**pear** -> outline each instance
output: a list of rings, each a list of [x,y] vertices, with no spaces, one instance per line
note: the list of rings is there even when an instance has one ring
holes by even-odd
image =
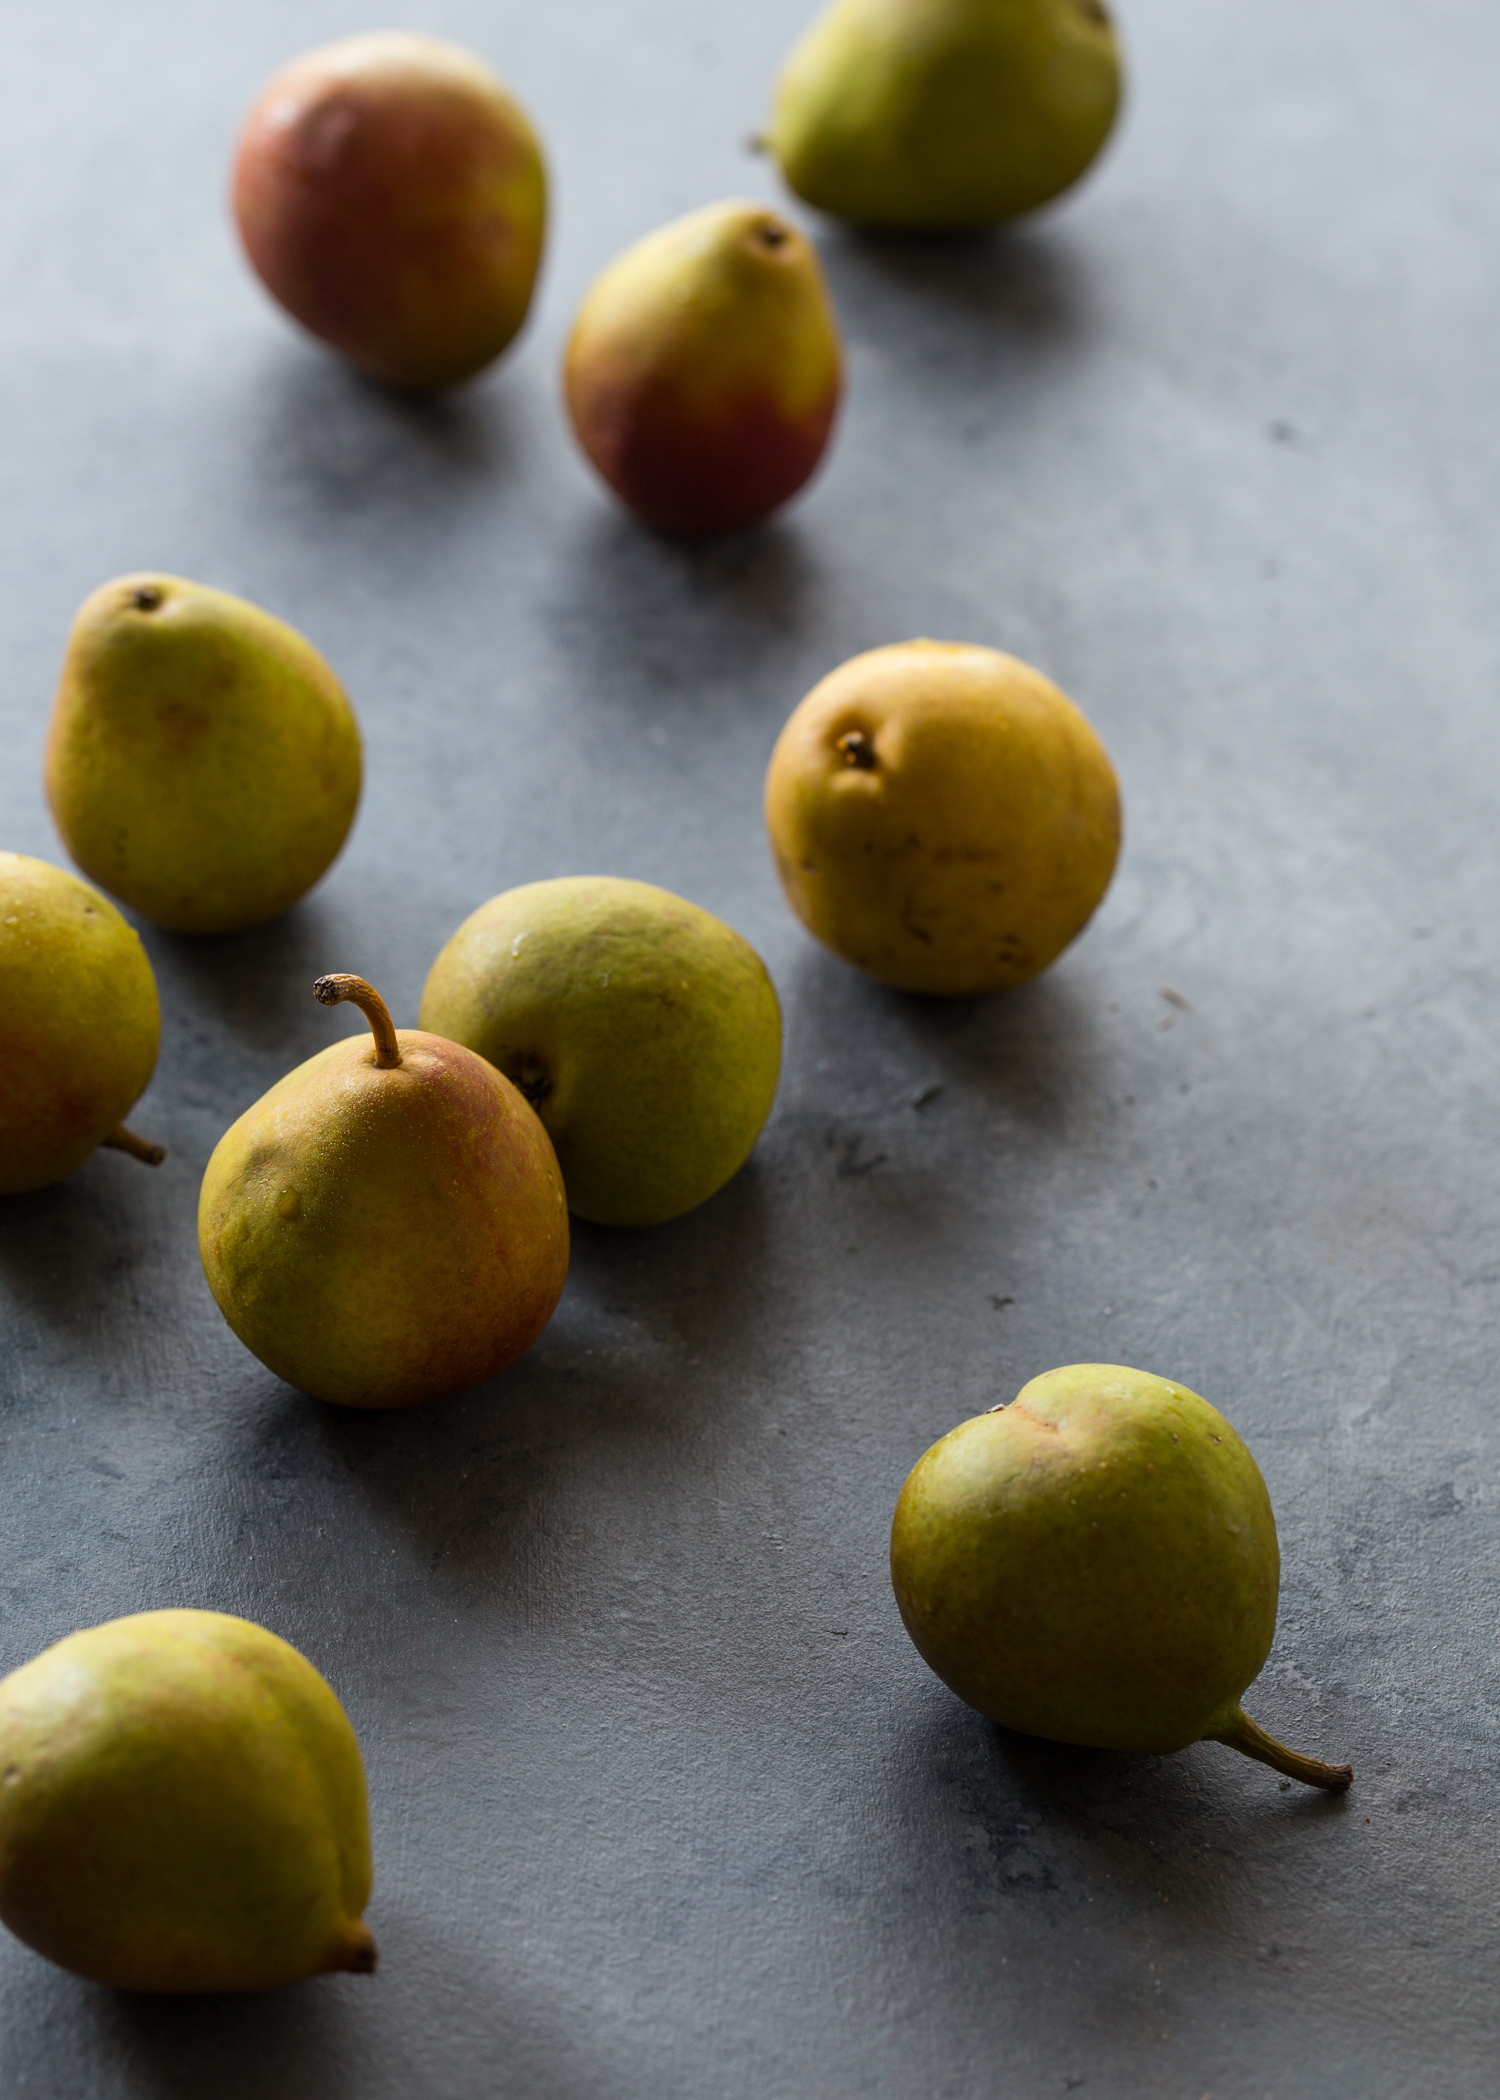
[[[1098,154],[1114,122],[1120,99],[1120,59],[1111,20],[1101,0],[835,0],[792,50],[778,81],[768,143],[790,187],[809,204],[850,221],[878,228],[933,231],[977,228],[1035,210],[1076,182]]]
[[[567,405],[579,443],[606,482],[645,522],[665,531],[701,534],[741,529],[769,515],[809,479],[827,444],[842,388],[842,355],[837,327],[815,254],[805,239],[783,218],[758,203],[724,202],[693,212],[646,237],[618,257],[597,279],[579,310],[566,351],[563,379]]]
[[[765,815],[776,864],[788,901],[810,931],[847,960],[888,984],[916,993],[968,995],[1016,986],[1044,969],[1080,932],[1104,896],[1119,851],[1120,815],[1117,782],[1105,750],[1082,712],[1043,674],[1007,654],[977,646],[919,640],[858,654],[821,681],[794,711],[775,746],[766,781]]]
[[[1003,1726],[1060,1742],[1165,1754],[1204,1738],[1224,1743],[1310,1785],[1337,1792],[1351,1784],[1352,1771],[1288,1750],[1244,1713],[1239,1702],[1269,1653],[1276,1619],[1280,1556],[1269,1496],[1255,1460],[1222,1414],[1181,1384],[1117,1365],[1080,1364],[1034,1378],[1010,1403],[959,1425],[918,1460],[900,1493],[891,1534],[891,1575],[902,1620],[924,1660],[963,1700]]]
[[[99,1145],[112,1146],[155,1166],[165,1156],[161,1147],[136,1137],[121,1122],[152,1076],[159,1044],[160,1016],[154,975],[138,935],[113,906],[78,878],[39,859],[0,851],[0,1007],[6,1019],[6,1078],[0,1093],[0,1195],[40,1188],[71,1175]]]
[[[120,1988],[156,1992],[250,1991],[285,1985],[326,1971],[373,1971],[376,1945],[361,1919],[372,1881],[364,1774],[354,1731],[327,1681],[297,1650],[256,1624],[212,1611],[158,1609],[73,1633],[0,1681],[0,1919],[31,1948],[83,1977]]]
[[[419,34],[381,30],[318,47],[291,61],[268,83],[248,114],[237,149],[232,199],[247,257],[270,292],[295,319],[371,376],[400,388],[423,391],[457,385],[486,367],[514,339],[528,312],[545,235],[547,184],[540,144],[524,110],[484,62],[457,44]]]
[[[498,895],[471,915],[445,945],[428,976],[420,1011],[421,1026],[475,1050],[506,1075],[530,1099],[554,1143],[572,1211],[598,1224],[647,1225],[669,1220],[706,1200],[745,1163],[772,1105],[779,1073],[781,1026],[776,992],[759,956],[737,933],[707,912],[664,889],[620,878],[578,877],[529,884]]]
[[[368,1410],[407,1407],[479,1383],[523,1353],[544,1329],[564,1286],[570,1245],[563,1183],[548,1135],[522,1095],[485,1060],[437,1035],[394,1029],[381,997],[362,978],[341,974],[318,979],[314,994],[326,1005],[351,1000],[366,1014],[372,1033],[334,1044],[288,1074],[226,1132],[209,1160],[200,1194],[198,1243],[209,1286],[233,1332],[278,1376],[323,1400]]]
[[[239,930],[280,914],[318,880],[339,852],[353,819],[361,782],[360,737],[350,704],[325,660],[293,629],[240,598],[176,577],[140,573],[105,584],[87,599],[75,619],[55,702],[46,754],[46,788],[58,829],[77,864],[110,893],[167,930],[204,935]]]

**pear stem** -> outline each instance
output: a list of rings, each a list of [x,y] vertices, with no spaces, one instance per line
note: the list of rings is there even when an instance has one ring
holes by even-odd
[[[1341,1792],[1349,1787],[1354,1776],[1349,1764],[1333,1765],[1291,1750],[1272,1736],[1241,1710],[1237,1709],[1225,1728],[1214,1731],[1210,1737],[1303,1783],[1332,1792]]]
[[[397,1035],[387,1008],[380,996],[366,980],[353,974],[335,973],[318,978],[313,987],[314,995],[323,1005],[330,1006],[347,1001],[358,1005],[369,1022],[375,1042],[375,1065],[384,1069],[398,1067],[402,1061]]]
[[[121,1123],[100,1142],[104,1147],[120,1150],[148,1165],[157,1166],[167,1157],[164,1147],[139,1137]]]

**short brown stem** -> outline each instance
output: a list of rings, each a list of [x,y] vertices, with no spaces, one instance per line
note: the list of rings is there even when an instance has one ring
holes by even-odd
[[[1339,1793],[1349,1787],[1353,1778],[1352,1767],[1347,1764],[1334,1765],[1297,1753],[1278,1741],[1238,1708],[1228,1725],[1214,1733],[1211,1739],[1219,1741],[1308,1785]]]
[[[401,1065],[401,1053],[395,1029],[383,1000],[366,980],[351,974],[335,973],[318,978],[313,987],[315,997],[324,1005],[331,1006],[347,1001],[357,1005],[369,1021],[376,1047],[375,1062],[378,1067],[388,1069]]]
[[[167,1155],[164,1147],[141,1138],[121,1124],[102,1141],[104,1147],[120,1150],[151,1166],[159,1165]]]

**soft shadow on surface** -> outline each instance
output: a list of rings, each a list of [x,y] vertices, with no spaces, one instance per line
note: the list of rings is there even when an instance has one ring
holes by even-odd
[[[215,1028],[229,1031],[249,1052],[275,1054],[287,1070],[344,1034],[356,1032],[341,1015],[330,1024],[330,1013],[313,998],[312,984],[331,970],[363,974],[370,957],[350,954],[350,940],[328,905],[315,891],[269,922],[247,930],[218,936],[173,935],[147,930],[151,958],[168,1007],[209,1014]],[[164,1060],[191,1053],[186,1044],[164,1037]]]
[[[896,289],[920,307],[941,303],[947,324],[961,318],[980,324],[993,340],[1009,338],[1057,347],[1080,341],[1092,332],[1087,271],[1062,232],[1041,228],[1000,228],[976,233],[922,236],[841,228],[824,241],[819,251],[840,307],[854,311]]]
[[[1295,1785],[1283,1793],[1276,1774],[1242,1760],[1219,1744],[1197,1744],[1171,1756],[1143,1756],[1056,1743],[1012,1732],[989,1722],[934,1685],[909,1708],[901,1767],[891,1784],[901,1798],[899,1822],[911,1849],[907,1866],[935,1908],[958,1915],[971,1908],[1043,1898],[1069,1907],[1107,1897],[1112,1909],[1172,1910],[1175,1930],[1218,1942],[1232,1942],[1254,1927],[1267,1882],[1298,1874],[1298,1859],[1267,1854],[1268,1845],[1311,1844],[1315,1829],[1341,1824],[1349,1815],[1349,1797]],[[1308,1855],[1300,1870],[1316,1881],[1324,1870]]]
[[[367,379],[332,355],[290,344],[263,371],[259,387],[243,404],[246,454],[268,507],[284,516],[289,511],[384,539],[394,524],[419,522],[426,538],[441,518],[512,475],[516,448],[504,386],[483,378],[468,387],[429,396],[400,393]]]
[[[92,1990],[77,2022],[84,2042],[91,2027],[99,2053],[127,2067],[121,2090],[161,2100],[267,2100],[272,2096],[318,2096],[318,2100],[360,2100],[371,2088],[359,2064],[368,2054],[356,2044],[364,2013],[350,1981],[319,1979],[277,1991],[244,1995],[178,1997]],[[361,1979],[369,1995],[379,1988],[378,1979]]]
[[[287,1388],[239,1432],[236,1463],[254,1479],[287,1479],[311,1472],[344,1478],[402,1526],[430,1568],[463,1580],[477,1571],[502,1583],[536,1584],[538,1551],[558,1547],[556,1496],[577,1471],[614,1476],[624,1467],[690,1469],[707,1419],[719,1434],[729,1428],[730,1394],[750,1385],[745,1362],[762,1295],[756,1284],[769,1225],[766,1190],[748,1168],[707,1204],[683,1219],[637,1232],[574,1224],[573,1267],[560,1309],[533,1349],[487,1384],[408,1411],[366,1412],[323,1405]],[[716,1364],[736,1365],[733,1384],[715,1375]],[[599,1550],[598,1540],[582,1540],[585,1555]]]
[[[1016,989],[971,997],[934,997],[901,992],[868,977],[809,939],[786,976],[799,1056],[789,1069],[786,1105],[801,1113],[835,1111],[846,1120],[879,1119],[905,1110],[938,1126],[954,1108],[979,1102],[1008,1120],[1061,1138],[1096,1097],[1108,1048],[1099,1026],[1096,1003],[1067,973],[1049,972]]]
[[[695,540],[656,534],[624,510],[588,511],[575,536],[570,560],[559,568],[568,586],[547,608],[548,621],[589,683],[588,699],[701,704],[705,687],[729,686],[742,705],[746,670],[757,670],[779,646],[791,649],[818,614],[819,578],[815,559],[793,516],[778,516],[745,533]]]

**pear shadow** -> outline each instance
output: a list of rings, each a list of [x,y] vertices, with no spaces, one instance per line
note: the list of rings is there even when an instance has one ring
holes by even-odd
[[[858,1122],[905,1115],[939,1127],[961,1094],[977,1097],[993,1114],[1064,1142],[1096,1099],[1109,1049],[1097,1017],[1098,1001],[1086,995],[1084,972],[1057,966],[1018,988],[975,996],[945,997],[907,993],[878,982],[809,939],[782,980],[787,990],[790,1084],[784,1091],[802,1114],[815,1102],[819,1113],[836,1103],[843,1119]]]
[[[327,1406],[279,1385],[276,1400],[236,1430],[235,1473],[264,1481],[316,1477],[344,1483],[403,1531],[431,1572],[529,1599],[533,1612],[577,1592],[581,1568],[612,1549],[580,1515],[600,1486],[627,1470],[638,1476],[688,1478],[749,1426],[740,1394],[756,1388],[756,1313],[762,1293],[770,1211],[762,1178],[747,1168],[705,1205],[670,1224],[637,1230],[588,1226],[575,1219],[573,1263],[562,1301],[548,1328],[527,1353],[486,1384],[409,1411],[371,1412]],[[732,1388],[717,1372],[726,1359],[738,1368]]]
[[[918,1710],[908,1715],[902,1770],[892,1776],[892,1824],[911,1846],[911,1868],[932,1908],[956,1916],[999,1904],[1077,1910],[1106,1897],[1114,1911],[1171,1912],[1174,1930],[1220,1948],[1242,1943],[1260,1924],[1259,1874],[1268,1844],[1311,1841],[1313,1830],[1347,1822],[1349,1797],[1298,1786],[1281,1793],[1276,1774],[1219,1745],[1203,1742],[1171,1755],[1147,1756],[1052,1742],[999,1728],[934,1684],[920,1687]],[[1229,1871],[1205,1874],[1205,1854]]]
[[[501,387],[478,380],[466,388],[430,395],[405,393],[379,384],[330,355],[289,343],[266,367],[244,408],[245,452],[258,502],[279,526],[321,536],[331,529],[384,545],[397,529],[410,549],[469,527],[472,508],[518,471],[517,441],[509,398]]]
[[[202,936],[178,935],[147,927],[141,928],[163,996],[163,1006],[177,1017],[177,1027],[165,1032],[156,1084],[184,1055],[193,1066],[227,1034],[246,1051],[280,1060],[276,1076],[354,1028],[341,1026],[312,996],[313,981],[333,969],[378,973],[374,957],[350,952],[361,944],[346,931],[345,918],[329,898],[314,890],[273,920],[237,933]]]
[[[112,1369],[119,1336],[140,1313],[132,1303],[131,1284],[153,1259],[142,1247],[140,1196],[145,1195],[161,1206],[161,1181],[146,1189],[132,1186],[132,1176],[161,1176],[165,1169],[151,1169],[118,1153],[101,1151],[90,1157],[74,1175],[41,1190],[0,1197],[0,1277],[13,1304],[65,1345],[71,1355],[87,1353]],[[12,1373],[21,1369],[28,1343],[15,1331],[8,1338]]]
[[[1064,233],[1034,225],[926,235],[855,228],[841,229],[824,244],[824,265],[852,290],[855,271],[928,301],[939,301],[954,313],[983,324],[993,333],[1056,346],[1087,336],[1092,324],[1087,275]]]
[[[818,623],[822,596],[819,567],[794,517],[778,516],[746,532],[703,540],[658,534],[617,508],[585,513],[568,560],[558,566],[565,584],[547,606],[548,623],[575,667],[592,719],[602,693],[614,706],[703,719],[717,712],[743,716],[747,693],[767,678],[781,679]],[[777,692],[780,713],[787,711],[783,693]]]
[[[201,2100],[209,2092],[218,2100],[262,2100],[263,2095],[317,2095],[322,2100],[354,2100],[371,2089],[358,2064],[362,2009],[347,1981],[320,1978],[280,1990],[249,1995],[165,1996],[93,1989],[77,2023],[85,2039],[92,2028],[101,2056],[128,2066],[128,2092],[155,2100]]]

